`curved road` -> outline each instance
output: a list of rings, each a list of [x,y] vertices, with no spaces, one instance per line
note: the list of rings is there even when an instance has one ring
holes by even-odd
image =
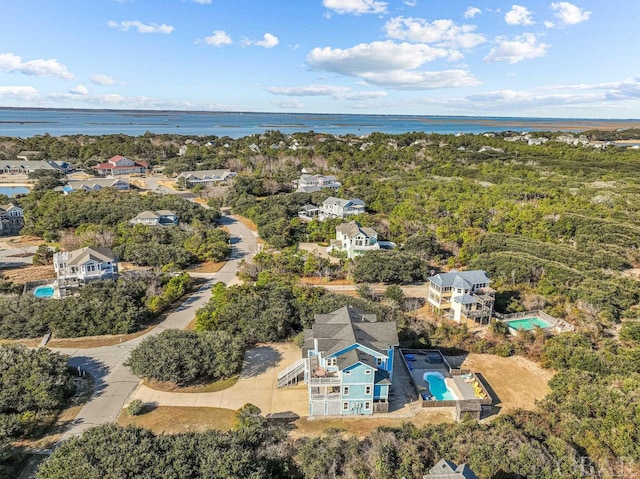
[[[51,349],[70,356],[69,364],[74,367],[80,367],[95,379],[95,389],[92,397],[84,406],[63,435],[62,440],[80,434],[86,429],[101,424],[115,421],[129,396],[141,381],[123,365],[131,350],[135,348],[144,338],[158,334],[167,329],[184,329],[195,316],[195,312],[210,299],[212,285],[221,281],[228,285],[236,281],[236,274],[240,260],[252,256],[259,251],[255,233],[238,220],[229,216],[223,216],[220,220],[221,224],[229,229],[233,249],[230,259],[219,272],[208,274],[194,274],[193,277],[204,277],[208,280],[180,306],[163,321],[146,334],[129,341],[110,346],[84,349]]]

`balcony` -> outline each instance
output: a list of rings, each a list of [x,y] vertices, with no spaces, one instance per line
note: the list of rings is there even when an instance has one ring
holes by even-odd
[[[311,386],[337,386],[341,385],[341,378],[336,376],[328,376],[326,377],[312,377],[308,379],[308,384]]]

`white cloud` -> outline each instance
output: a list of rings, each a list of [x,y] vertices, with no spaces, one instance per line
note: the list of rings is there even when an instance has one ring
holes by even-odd
[[[545,56],[549,45],[543,43],[539,43],[535,35],[530,33],[526,33],[515,37],[511,40],[506,37],[496,37],[497,46],[491,49],[490,53],[484,57],[484,62],[507,62],[513,64],[525,60]]]
[[[113,21],[109,21],[107,25],[112,28],[118,29],[122,31],[127,31],[133,28],[137,30],[140,33],[152,33],[169,34],[174,31],[174,27],[166,24],[157,24],[153,23],[147,24],[141,22],[137,20],[131,21],[123,21],[119,22]]]
[[[279,43],[279,39],[274,35],[270,33],[265,33],[263,37],[263,40],[254,42],[255,46],[260,46],[266,48],[272,48],[278,45]]]
[[[505,14],[505,22],[510,25],[531,25],[534,23],[532,19],[532,12],[527,8],[523,6],[516,5],[512,5],[512,9]]]
[[[385,13],[387,8],[387,4],[388,3],[376,0],[323,0],[323,6],[340,14],[352,14],[356,15],[367,14],[378,14]]]
[[[354,91],[349,87],[326,85],[306,85],[308,86],[290,87],[268,87],[267,91],[276,95],[291,96],[326,96],[341,100],[359,100],[376,99],[385,97],[387,93],[383,91]]]
[[[89,93],[88,89],[85,86],[81,85],[77,85],[76,87],[70,89],[69,92],[70,93],[74,95],[87,96]]]
[[[478,15],[482,13],[482,10],[476,7],[469,6],[464,13],[464,18],[473,18]]]
[[[25,101],[32,101],[38,99],[39,95],[39,91],[35,88],[30,86],[0,86],[0,98],[4,101],[16,100]]]
[[[244,39],[242,43],[245,45],[250,46],[252,45],[267,48],[273,48],[279,44],[279,39],[274,35],[270,33],[265,33],[262,40],[256,40]]]
[[[368,73],[361,76],[369,83],[385,87],[402,90],[426,90],[448,88],[458,88],[479,85],[481,82],[474,77],[468,70],[456,69],[455,70],[433,71],[398,71],[375,73]]]
[[[204,38],[203,42],[209,45],[216,46],[228,45],[233,43],[231,37],[225,32],[221,30],[217,30],[212,33],[212,35]]]
[[[351,76],[359,76],[364,73],[389,71],[418,68],[425,63],[450,56],[451,52],[445,49],[432,47],[424,44],[396,43],[392,41],[376,42],[359,44],[353,47],[345,49],[334,49],[329,47],[321,48],[315,48],[308,54],[307,59],[310,66],[315,69],[329,71]]]
[[[113,85],[117,83],[113,78],[107,75],[103,74],[93,74],[90,79],[92,83],[100,85]]]
[[[584,22],[588,20],[592,12],[583,9],[575,5],[568,2],[558,2],[550,4],[550,8],[554,11],[554,16],[560,21],[559,26],[572,25]],[[556,25],[552,22],[545,22],[545,25],[550,28]]]
[[[429,22],[421,18],[407,18],[400,16],[390,19],[384,26],[387,36],[396,39],[422,43],[433,43],[438,46],[456,48],[470,48],[487,41],[483,35],[475,33],[476,25],[458,25],[451,20],[446,19]]]
[[[285,109],[301,109],[305,106],[298,99],[292,98],[288,98],[286,99],[281,99],[272,101],[271,103],[276,106]]]
[[[37,59],[24,62],[21,57],[11,53],[0,54],[0,70],[4,70],[10,72],[17,72],[29,75],[43,77],[56,77],[64,79],[74,79],[73,74],[69,72],[66,66],[53,59],[46,60],[42,59]]]
[[[480,82],[464,69],[437,71],[414,71],[424,64],[441,58],[457,58],[456,52],[423,44],[397,43],[389,41],[360,44],[348,49],[316,48],[307,55],[307,62],[312,68],[360,78],[369,84],[398,89],[431,89],[477,85]]]
[[[416,6],[418,2],[414,0],[407,0],[403,3],[406,5],[410,7],[414,7]]]

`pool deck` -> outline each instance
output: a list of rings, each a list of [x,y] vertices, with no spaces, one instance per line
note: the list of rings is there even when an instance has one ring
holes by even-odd
[[[415,360],[411,362],[413,368],[410,372],[416,384],[428,389],[430,385],[423,379],[426,372],[436,372],[440,373],[444,376],[447,387],[455,394],[458,399],[478,399],[475,395],[473,388],[470,383],[465,383],[463,377],[460,376],[452,377],[447,367],[444,363],[429,363],[426,356],[418,355],[414,355]]]

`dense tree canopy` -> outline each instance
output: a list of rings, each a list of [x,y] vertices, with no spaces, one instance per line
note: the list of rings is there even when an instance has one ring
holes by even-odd
[[[147,338],[135,349],[131,353],[126,363],[135,375],[147,379],[159,381],[169,381],[182,386],[198,382],[218,380],[230,377],[238,372],[244,354],[244,342],[239,338],[222,331],[214,331],[197,333],[192,331],[168,330],[158,335]]]

